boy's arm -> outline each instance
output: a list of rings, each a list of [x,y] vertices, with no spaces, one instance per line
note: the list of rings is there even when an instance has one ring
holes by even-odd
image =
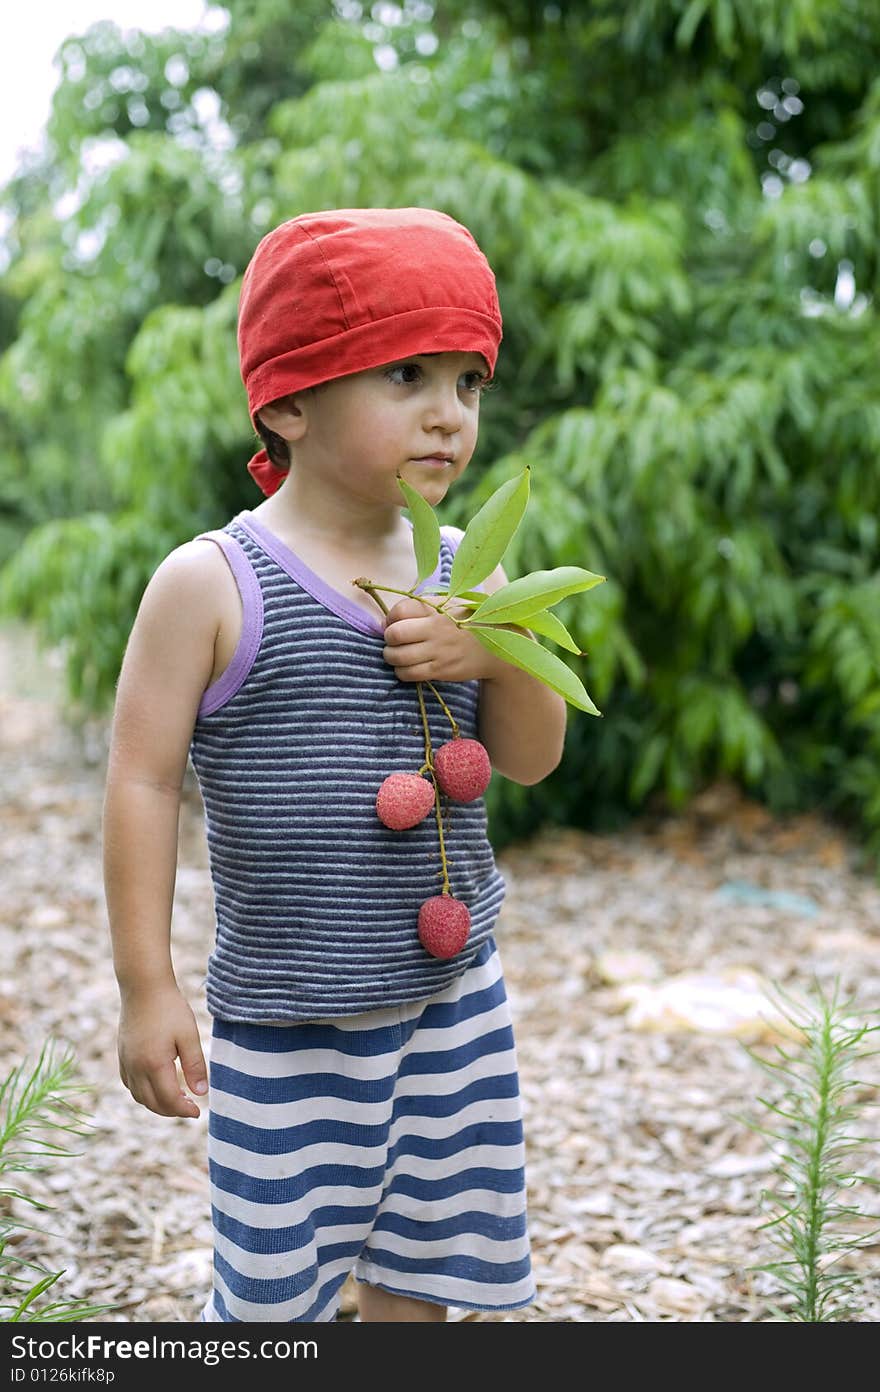
[[[108,761],[103,820],[104,882],[115,968],[121,996],[119,1052],[121,1078],[137,1101],[162,1115],[199,1116],[199,1110],[180,1088],[175,1060],[179,1058],[186,1083],[193,1091],[205,1091],[207,1073],[194,1014],[177,987],[171,956],[171,919],[176,874],[180,796],[197,708],[212,673],[219,612],[215,600],[219,584],[232,581],[225,561],[212,541],[186,543],[163,561],[147,586],[128,643],[118,683]]]
[[[493,769],[515,782],[526,785],[538,783],[558,766],[563,754],[567,712],[565,700],[542,682],[521,669],[487,653],[486,657],[492,665],[492,674],[482,677],[478,718],[479,738],[487,749]],[[487,595],[509,582],[500,564],[482,585]],[[528,630],[514,625],[504,625],[513,631],[532,636]]]

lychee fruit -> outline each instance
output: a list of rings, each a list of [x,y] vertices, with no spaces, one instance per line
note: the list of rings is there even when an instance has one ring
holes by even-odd
[[[435,804],[435,790],[432,782],[416,773],[395,772],[385,778],[378,791],[376,799],[376,812],[383,824],[392,829],[401,830],[413,827],[423,820]]]
[[[418,934],[421,944],[429,954],[437,958],[446,959],[454,957],[464,946],[470,933],[471,919],[467,905],[447,894],[442,894],[426,900],[420,908],[418,918]]]
[[[487,790],[491,777],[491,764],[487,750],[481,742],[475,739],[459,737],[451,740],[440,747],[434,756],[434,770],[441,790],[456,801],[469,802],[476,800]]]

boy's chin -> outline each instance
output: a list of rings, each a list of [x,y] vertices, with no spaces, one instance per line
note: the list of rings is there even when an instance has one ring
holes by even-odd
[[[455,468],[439,468],[433,469],[417,465],[410,468],[402,470],[400,475],[404,481],[421,492],[445,493],[451,485],[460,475],[461,471]]]

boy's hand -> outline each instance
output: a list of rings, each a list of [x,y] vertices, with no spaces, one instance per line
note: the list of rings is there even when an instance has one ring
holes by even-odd
[[[502,662],[487,651],[475,636],[458,628],[447,613],[440,614],[432,605],[415,598],[405,598],[394,605],[386,617],[384,658],[395,668],[397,676],[404,681],[464,681],[495,676]],[[454,611],[457,617],[464,617],[473,611],[466,605],[453,600],[448,608]]]
[[[200,1114],[199,1108],[181,1087],[176,1064],[178,1058],[188,1089],[198,1094],[208,1093],[207,1070],[195,1017],[191,1008],[175,985],[135,995],[123,993],[118,1042],[120,1077],[136,1101],[159,1115],[197,1118]]]

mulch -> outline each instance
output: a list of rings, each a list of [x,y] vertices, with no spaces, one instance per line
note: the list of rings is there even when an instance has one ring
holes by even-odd
[[[779,1281],[760,1266],[780,1256],[765,1225],[771,1211],[763,1194],[778,1180],[780,1150],[762,1131],[774,1082],[756,1060],[801,1047],[789,1015],[821,990],[849,1000],[849,1019],[875,1024],[880,1006],[880,886],[845,833],[817,814],[777,820],[733,787],[709,787],[681,816],[646,817],[614,836],[547,827],[497,857],[509,888],[496,931],[512,1002],[526,1115],[530,1221],[538,1299],[529,1309],[491,1315],[452,1309],[450,1320],[746,1322],[776,1321],[785,1302]],[[117,1005],[102,891],[100,825],[108,730],[104,721],[71,729],[60,712],[58,653],[39,654],[25,629],[0,632],[0,769],[4,860],[0,931],[0,1078],[22,1061],[33,1063],[47,1038],[73,1051],[92,1132],[75,1155],[26,1180],[29,1190],[53,1204],[38,1233],[18,1232],[15,1250],[63,1272],[58,1294],[110,1305],[109,1322],[196,1321],[210,1285],[211,1235],[205,1154],[206,1116],[193,1123],[156,1117],[134,1104],[118,1079],[115,1048]],[[211,933],[210,880],[197,786],[189,779],[184,798],[173,931],[178,977],[209,1037],[202,982]],[[856,1209],[844,1231],[867,1240],[835,1266],[856,1276],[857,1320],[880,1319],[879,1241],[868,1236],[879,1214],[878,1060],[867,1056],[859,1068],[854,1129],[867,1139],[857,1157],[866,1180],[840,1197]],[[353,1315],[353,1290],[347,1286],[342,1318]]]

